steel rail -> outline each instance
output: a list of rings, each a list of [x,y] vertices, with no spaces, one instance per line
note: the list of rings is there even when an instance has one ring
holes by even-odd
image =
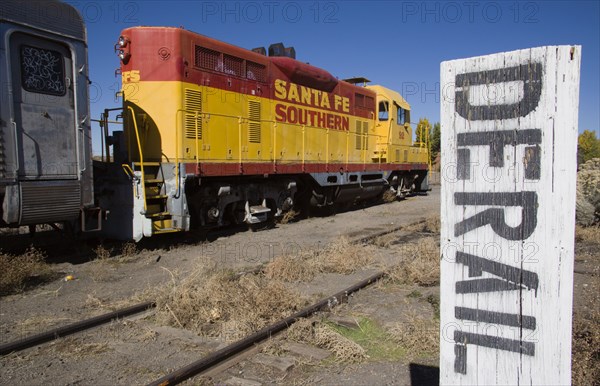
[[[157,303],[151,302],[146,302],[87,319],[68,325],[50,330],[39,334],[33,335],[17,341],[7,343],[0,346],[0,356],[2,356],[31,347],[62,337],[66,336],[104,324],[116,319],[139,313],[155,307]]]
[[[290,316],[264,328],[245,338],[221,349],[203,358],[164,376],[148,385],[149,386],[160,386],[173,385],[177,384],[211,368],[238,354],[252,346],[289,327],[301,318],[307,317],[326,307],[333,307],[347,300],[349,295],[376,282],[384,276],[385,272],[379,272],[335,294],[309,306]]]

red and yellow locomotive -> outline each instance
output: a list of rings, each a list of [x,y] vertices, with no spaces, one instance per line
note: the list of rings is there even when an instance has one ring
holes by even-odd
[[[349,205],[358,201],[375,199],[391,188],[400,195],[408,191],[426,189],[427,148],[413,145],[410,123],[410,107],[398,93],[380,86],[356,86],[367,79],[339,80],[326,71],[294,59],[295,52],[280,45],[271,46],[269,57],[261,49],[247,50],[179,28],[155,27],[135,27],[123,30],[117,46],[121,60],[124,130],[106,139],[114,145],[114,161],[128,173],[130,182],[118,181],[107,172],[98,181],[96,191],[109,192],[101,206],[112,206],[110,218],[121,224],[128,218],[132,219],[131,232],[120,227],[119,235],[136,239],[158,233],[239,223],[257,224],[267,222],[298,206],[328,207],[334,205]]]

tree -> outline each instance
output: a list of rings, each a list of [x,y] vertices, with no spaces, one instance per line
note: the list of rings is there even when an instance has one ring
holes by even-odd
[[[427,118],[420,118],[416,128],[416,136],[415,141],[417,142],[421,142],[425,143],[427,139],[427,138],[431,136],[431,125],[428,120]]]
[[[597,138],[595,132],[590,130],[586,130],[578,136],[578,164],[583,163],[593,158],[600,158],[600,139]]]
[[[441,149],[441,126],[439,122],[436,122],[433,127],[432,134],[431,132],[430,139],[431,147],[432,159],[435,160]]]

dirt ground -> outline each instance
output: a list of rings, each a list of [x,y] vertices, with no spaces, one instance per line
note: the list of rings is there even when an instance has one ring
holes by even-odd
[[[0,298],[0,345],[41,331],[153,298],[157,293],[180,284],[192,273],[227,269],[234,274],[271,262],[278,256],[296,256],[325,250],[342,238],[355,239],[374,233],[414,223],[439,213],[439,185],[426,196],[411,197],[406,200],[337,214],[331,217],[310,218],[258,232],[241,231],[211,236],[210,241],[201,241],[195,235],[171,236],[137,245],[105,243],[72,246],[68,240],[61,241],[62,249],[56,250],[46,241],[35,241],[37,248],[46,252],[53,274],[44,284],[35,283],[24,291]],[[325,332],[336,339],[325,341],[298,339],[283,333],[248,353],[247,358],[219,372],[189,380],[187,384],[224,385],[292,384],[296,385],[437,384],[438,353],[435,343],[419,337],[435,335],[439,321],[439,288],[435,284],[421,285],[385,280],[352,296],[348,303],[312,317],[314,337]],[[175,314],[179,312],[176,308],[168,324],[160,311],[151,311],[0,358],[0,384],[145,384],[227,345],[233,339],[223,334],[207,334],[200,336]],[[284,287],[295,295],[298,304],[306,304],[337,292],[374,273],[406,258],[405,243],[419,244],[426,238],[440,238],[414,229],[410,232],[400,231],[394,240],[364,247],[358,252],[372,256],[368,263],[349,273],[322,271],[305,280],[290,280]],[[575,281],[575,311],[586,316],[598,311],[599,275],[598,245],[588,239],[578,241]],[[338,346],[347,351],[358,350],[359,361],[337,356]],[[82,251],[87,257],[74,260],[67,256]],[[246,294],[236,294],[242,302]],[[0,240],[4,249],[7,239]]]

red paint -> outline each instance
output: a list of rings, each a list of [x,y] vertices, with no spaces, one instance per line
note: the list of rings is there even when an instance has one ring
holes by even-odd
[[[336,79],[326,71],[290,58],[276,57],[269,57],[189,31],[180,28],[162,27],[134,27],[122,30],[122,35],[130,41],[125,49],[132,55],[126,64],[121,64],[121,72],[136,70],[140,72],[141,81],[182,81],[215,88],[228,93],[234,92],[274,99],[274,80],[279,79],[331,93],[332,103],[334,94],[349,99],[349,115],[371,120],[374,119],[375,106],[367,108],[355,106],[355,93],[376,98],[375,92]],[[238,77],[214,70],[202,69],[195,66],[195,46],[199,46],[230,55],[265,66],[267,74],[267,82],[263,83],[250,79]],[[293,102],[296,106],[307,105],[300,102]],[[321,127],[326,127],[330,123],[324,122]],[[336,126],[334,117],[331,126]]]
[[[201,176],[228,176],[251,175],[278,174],[293,174],[337,172],[364,172],[371,171],[375,172],[392,171],[421,171],[429,169],[427,164],[391,164],[387,163],[377,164],[356,164],[334,163],[325,164],[323,163],[281,163],[279,164],[270,162],[258,163],[249,162],[240,164],[236,163],[186,163],[185,166],[186,173]]]
[[[319,90],[328,92],[332,92],[338,83],[338,80],[328,72],[324,70],[308,64],[297,61],[297,60],[285,57],[273,57],[269,59],[281,72],[288,79],[293,83]]]

